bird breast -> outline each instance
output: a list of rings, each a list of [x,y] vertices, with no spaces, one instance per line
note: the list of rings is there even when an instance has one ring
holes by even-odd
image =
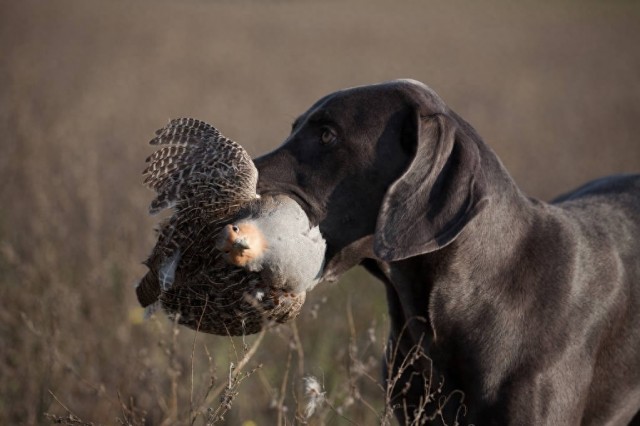
[[[268,272],[289,291],[298,292],[309,290],[318,283],[322,274],[326,244],[320,233],[318,227],[311,228],[305,212],[294,200],[285,196],[278,196],[271,200],[265,201],[267,204],[253,214],[237,222],[239,229],[249,229],[261,238],[264,243],[261,253],[262,257],[260,267]]]

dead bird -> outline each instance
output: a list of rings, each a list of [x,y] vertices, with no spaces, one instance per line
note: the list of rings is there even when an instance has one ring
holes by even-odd
[[[148,166],[143,172],[145,184],[158,194],[149,207],[151,215],[173,207],[173,215],[163,222],[158,229],[158,240],[145,264],[149,269],[136,288],[138,299],[148,315],[160,308],[186,326],[209,333],[237,335],[256,333],[268,322],[285,322],[298,315],[308,291],[318,282],[323,266],[325,243],[317,227],[311,227],[305,213],[295,201],[284,196],[262,198],[256,191],[258,173],[248,153],[237,143],[225,137],[215,128],[204,122],[189,118],[175,119],[158,131],[150,144],[162,146],[147,159]]]
[[[216,247],[222,254],[223,259],[230,264],[255,272],[259,272],[265,281],[277,288],[287,289],[296,293],[309,290],[319,281],[323,267],[323,262],[326,246],[318,227],[310,227],[308,218],[300,206],[291,198],[284,196],[275,196],[253,203],[234,220],[222,228],[216,242]]]

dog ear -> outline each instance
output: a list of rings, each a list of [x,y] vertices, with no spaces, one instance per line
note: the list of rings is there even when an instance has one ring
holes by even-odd
[[[442,114],[424,117],[415,111],[404,137],[403,144],[413,150],[415,154],[407,169],[390,187],[384,197],[378,217],[374,239],[374,253],[384,261],[395,261],[434,251],[451,243],[468,223],[486,204],[485,180],[479,167],[480,159],[478,147],[458,126],[452,119]]]

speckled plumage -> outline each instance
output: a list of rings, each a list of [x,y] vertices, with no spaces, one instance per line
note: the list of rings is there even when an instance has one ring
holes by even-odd
[[[258,173],[250,156],[239,144],[223,136],[218,130],[206,123],[192,118],[174,119],[166,126],[156,132],[156,137],[151,140],[149,144],[162,146],[157,151],[147,158],[148,167],[143,172],[145,185],[156,191],[157,195],[150,205],[150,213],[154,214],[166,208],[175,206],[179,212],[196,209],[199,215],[206,214],[208,218],[215,220],[226,217],[244,204],[255,199]]]
[[[281,244],[283,238],[295,245],[299,241],[291,237],[309,230],[308,218],[296,203],[285,197],[261,199],[256,192],[258,173],[249,155],[239,144],[226,138],[215,128],[199,120],[184,118],[174,120],[158,131],[150,143],[162,147],[146,159],[149,166],[143,171],[145,185],[157,192],[149,210],[152,215],[172,206],[175,213],[160,225],[156,244],[145,264],[150,268],[136,289],[140,303],[150,311],[160,307],[182,324],[204,332],[235,335],[256,333],[268,322],[285,322],[297,316],[305,299],[305,290],[315,284],[322,263],[320,258],[312,283],[297,282],[298,276],[288,280],[281,272],[293,268],[276,262],[288,264],[305,263],[306,259],[290,255],[295,248]],[[226,261],[216,246],[216,240],[226,223],[243,220],[257,221],[259,226],[267,225],[265,236],[274,239],[265,245],[270,263],[250,268],[237,266]],[[277,222],[280,236],[269,230]],[[320,236],[322,255],[324,254],[324,241]]]

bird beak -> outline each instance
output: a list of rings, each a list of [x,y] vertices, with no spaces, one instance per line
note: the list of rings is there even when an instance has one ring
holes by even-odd
[[[249,245],[244,238],[237,238],[233,243],[233,248],[243,250],[249,249],[250,247]]]

